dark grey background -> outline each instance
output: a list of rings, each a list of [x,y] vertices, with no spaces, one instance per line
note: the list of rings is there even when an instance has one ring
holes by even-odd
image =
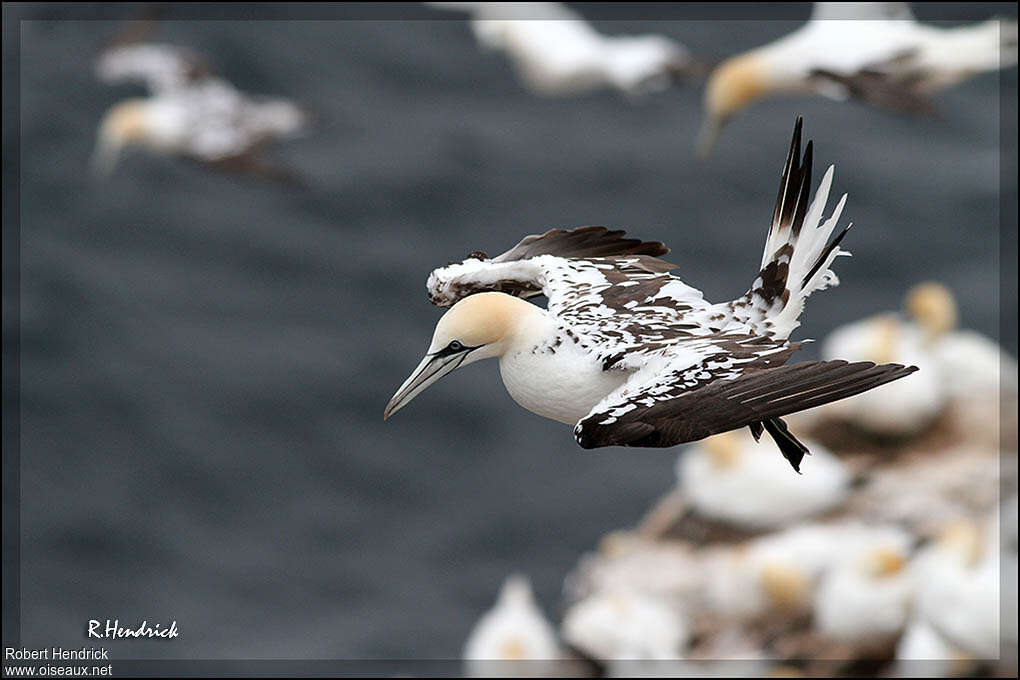
[[[1005,123],[1006,176],[1016,171],[1016,72],[985,75],[938,97],[939,119],[913,120],[859,106],[807,98],[760,103],[730,125],[709,162],[697,163],[690,152],[700,118],[700,86],[680,86],[635,104],[612,92],[561,100],[538,98],[523,90],[503,56],[481,53],[457,15],[418,12],[436,21],[167,21],[157,39],[194,48],[243,90],[294,97],[316,107],[324,121],[312,134],[278,148],[275,156],[304,175],[309,187],[297,189],[211,174],[187,163],[133,153],[105,184],[85,173],[97,124],[105,108],[140,89],[103,87],[91,76],[92,59],[119,26],[105,21],[29,21],[21,24],[20,342],[22,645],[82,645],[88,618],[178,623],[182,635],[174,641],[109,644],[118,658],[456,658],[471,626],[512,570],[531,574],[545,609],[555,616],[563,576],[605,531],[633,524],[654,498],[672,485],[675,451],[580,450],[567,427],[527,413],[506,396],[493,361],[472,366],[441,382],[386,424],[382,407],[424,351],[439,313],[426,302],[423,283],[430,269],[480,248],[495,253],[527,234],[557,226],[606,224],[668,242],[682,278],[718,301],[742,294],[755,274],[794,117],[802,114],[821,169],[836,163],[835,192],[851,194],[843,219],[856,223],[846,242],[855,255],[837,264],[844,285],[811,298],[798,337],[821,338],[838,324],[897,306],[910,284],[934,277],[958,292],[964,324],[996,337],[999,332],[1000,95],[1013,117]],[[675,37],[710,59],[743,50],[790,32],[798,21],[635,21],[598,22],[606,33],[655,32]],[[1015,6],[917,7],[921,17],[984,18]],[[1012,278],[1001,324],[1015,354],[1017,312]],[[5,367],[18,320],[4,312]],[[5,372],[5,421],[18,414]],[[1016,184],[1010,180],[1001,204],[1015,215]],[[35,15],[50,18],[72,10],[39,8]],[[4,144],[18,132],[5,117]],[[5,272],[5,309],[13,295]]]

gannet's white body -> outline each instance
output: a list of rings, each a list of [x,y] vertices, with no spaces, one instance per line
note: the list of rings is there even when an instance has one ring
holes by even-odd
[[[296,104],[286,99],[254,97],[241,92],[225,80],[211,76],[193,55],[172,46],[153,44],[138,44],[114,48],[103,54],[97,65],[97,76],[109,83],[141,81],[150,89],[150,97],[128,99],[111,108],[101,123],[93,162],[94,170],[105,175],[112,171],[123,149],[130,146],[142,147],[158,153],[176,155],[209,164],[230,164],[232,169],[253,169],[254,155],[262,143],[296,134],[306,126],[307,116]],[[263,164],[262,171],[270,170]]]
[[[723,125],[740,111],[759,99],[778,94],[818,94],[840,100],[853,97],[876,105],[912,112],[931,110],[926,94],[958,83],[978,73],[1005,68],[1017,62],[1017,22],[994,19],[978,24],[948,28],[921,24],[915,21],[907,3],[839,3],[817,2],[810,20],[797,30],[777,41],[723,61],[710,76],[705,95],[706,118],[699,145],[703,154],[709,151]]]
[[[780,416],[850,396],[907,375],[916,369],[896,365],[876,366],[872,363],[812,362],[783,366],[798,344],[788,341],[809,294],[839,282],[829,267],[841,251],[838,246],[846,230],[830,241],[846,196],[829,219],[822,217],[832,181],[832,167],[826,172],[813,202],[809,203],[812,144],[808,143],[802,160],[798,120],[759,274],[750,290],[741,298],[716,305],[704,300],[701,293],[668,273],[674,266],[656,257],[668,251],[662,243],[623,238],[623,232],[593,226],[526,237],[516,247],[494,258],[475,252],[466,260],[434,270],[426,284],[432,303],[453,307],[439,320],[426,356],[389,402],[383,416],[389,417],[434,382],[464,364],[487,358],[500,358],[500,373],[511,396],[529,411],[574,426],[575,439],[585,448],[612,445],[666,447],[749,425],[756,439],[767,430],[796,470],[807,450],[789,431]],[[521,299],[544,293],[550,302],[546,310]]]
[[[561,3],[529,3],[433,2],[428,4],[437,8],[466,11],[472,15],[471,27],[479,43],[487,49],[503,51],[512,59],[524,83],[535,92],[546,95],[568,95],[611,86],[630,95],[661,88],[669,84],[670,78],[691,64],[685,48],[675,41],[659,35],[629,36],[609,36],[599,33],[579,15]]]
[[[564,640],[591,657],[602,660],[672,660],[680,658],[689,636],[687,624],[676,609],[660,599],[630,590],[614,590],[595,594],[573,605],[565,614],[562,629]]]
[[[909,543],[902,535],[897,542],[877,542],[863,550],[862,554],[837,565],[822,578],[814,598],[814,625],[819,632],[841,641],[854,642],[894,636],[904,629],[909,618],[913,585],[906,567],[909,557]]]
[[[912,567],[918,588],[917,609],[919,616],[954,644],[981,658],[997,658],[999,654],[1000,634],[1000,557],[998,549],[998,526],[983,529],[971,522],[959,521],[947,526],[935,544],[923,551]],[[1006,564],[1012,558],[1015,573],[1016,556],[1007,554]]]

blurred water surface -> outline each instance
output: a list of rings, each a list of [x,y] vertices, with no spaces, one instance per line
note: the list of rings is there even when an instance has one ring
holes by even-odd
[[[478,364],[444,380],[384,425],[382,407],[423,353],[440,311],[428,305],[422,287],[430,269],[479,248],[495,254],[526,234],[560,226],[606,224],[666,242],[684,280],[717,301],[741,294],[754,277],[795,115],[803,115],[819,169],[836,162],[835,192],[851,194],[844,217],[856,225],[846,240],[855,257],[837,262],[843,285],[811,299],[796,337],[822,337],[840,323],[897,306],[910,284],[935,277],[959,293],[964,325],[998,334],[999,95],[1016,105],[1015,77],[984,76],[938,97],[941,118],[916,121],[853,105],[806,99],[766,101],[732,123],[709,162],[695,163],[691,151],[700,116],[700,89],[682,86],[634,104],[611,92],[569,99],[540,99],[523,90],[502,56],[479,53],[463,21],[161,21],[157,39],[194,48],[243,90],[295,97],[319,111],[321,127],[273,154],[308,180],[301,190],[209,173],[190,164],[132,152],[105,184],[89,179],[86,170],[97,123],[108,105],[142,90],[102,87],[91,75],[92,58],[119,26],[105,21],[31,21],[21,32],[21,279],[22,643],[28,646],[83,644],[87,619],[177,621],[182,635],[173,641],[110,643],[115,658],[456,658],[471,625],[511,570],[530,574],[549,613],[555,616],[563,576],[605,531],[634,523],[653,498],[671,486],[676,451],[577,448],[568,428],[517,408],[502,388],[494,362]],[[748,48],[787,33],[797,22],[627,22],[600,22],[606,32],[652,31],[674,36],[709,58]],[[1016,329],[1015,305],[1002,326]]]

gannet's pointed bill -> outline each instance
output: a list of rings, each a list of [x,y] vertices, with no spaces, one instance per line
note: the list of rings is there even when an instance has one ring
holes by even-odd
[[[725,123],[724,119],[714,116],[709,116],[704,121],[698,134],[695,151],[696,155],[699,160],[704,160],[708,157],[715,145],[720,135],[722,129]]]
[[[411,375],[400,387],[387,405],[384,411],[384,420],[393,415],[428,387],[463,364],[469,353],[478,347],[465,347],[459,341],[453,340],[445,347],[437,351],[428,353]]]
[[[485,358],[502,356],[506,343],[528,318],[542,314],[537,307],[516,297],[496,292],[484,292],[467,296],[451,307],[438,322],[427,354],[419,365],[391,399],[384,412],[384,419],[388,418],[428,387],[459,367]]]

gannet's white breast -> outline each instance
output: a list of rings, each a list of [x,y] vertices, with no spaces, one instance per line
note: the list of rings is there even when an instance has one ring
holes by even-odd
[[[505,354],[500,361],[500,373],[507,391],[519,405],[541,416],[572,425],[589,413],[592,408],[629,378],[630,373],[622,370],[604,370],[596,355],[582,348],[576,334],[550,320],[548,325],[535,331]]]

